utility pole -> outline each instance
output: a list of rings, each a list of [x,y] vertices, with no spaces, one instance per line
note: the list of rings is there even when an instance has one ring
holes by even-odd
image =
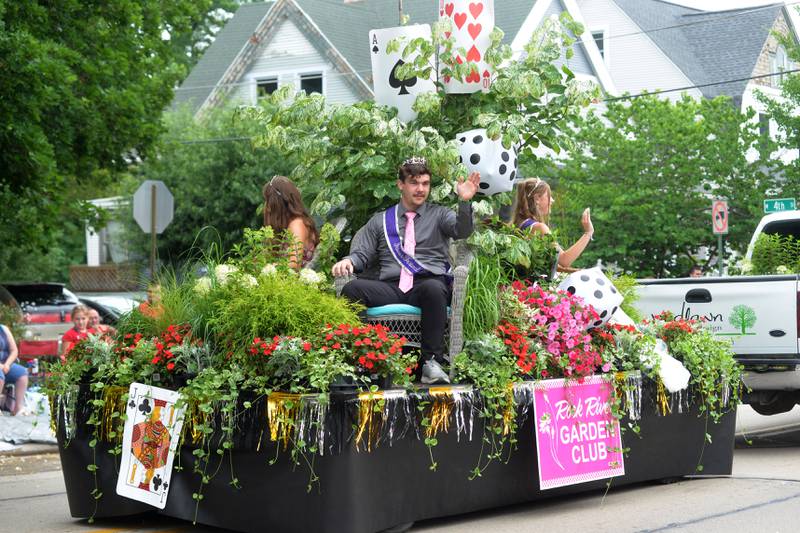
[[[399,20],[399,24],[403,26],[403,0],[398,0]]]

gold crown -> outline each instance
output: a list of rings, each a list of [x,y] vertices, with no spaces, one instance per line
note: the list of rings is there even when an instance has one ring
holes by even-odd
[[[403,165],[422,165],[427,166],[427,162],[426,158],[422,157],[414,156],[404,161]]]

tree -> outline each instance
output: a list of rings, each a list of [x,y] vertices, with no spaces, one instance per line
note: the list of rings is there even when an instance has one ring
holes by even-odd
[[[742,114],[725,98],[695,100],[687,96],[674,103],[653,95],[609,102],[603,114],[594,113],[574,124],[574,136],[583,149],[571,152],[561,168],[551,167],[550,171],[556,179],[560,199],[555,218],[556,226],[565,230],[562,245],[568,245],[574,240],[580,213],[584,207],[591,206],[596,231],[592,245],[584,253],[583,261],[590,264],[598,259],[615,263],[625,271],[640,276],[682,275],[694,262],[694,257],[704,245],[714,256],[717,252],[716,236],[712,234],[710,211],[712,197],[726,198],[731,208],[730,232],[726,238],[729,247],[742,253],[757,222],[763,196],[775,181],[758,163],[747,162],[746,151],[760,141],[750,115]]]
[[[571,144],[571,138],[563,133],[563,125],[577,118],[579,111],[598,93],[596,88],[582,85],[566,67],[560,69],[554,65],[566,45],[568,58],[572,54],[571,45],[583,29],[564,15],[560,21],[547,18],[528,43],[522,59],[511,61],[511,48],[500,44],[504,35],[497,27],[492,34],[492,45],[484,57],[494,66],[495,78],[489,92],[464,95],[445,94],[443,86],[438,83],[438,92],[419,95],[414,106],[420,116],[408,125],[398,122],[395,110],[368,102],[351,105],[327,105],[323,96],[315,94],[295,96],[286,86],[272,94],[270,109],[250,109],[248,115],[261,122],[262,129],[256,145],[294,158],[297,162],[291,173],[291,178],[315,199],[313,209],[321,215],[337,209],[346,215],[351,230],[357,229],[377,210],[388,206],[397,199],[396,179],[399,163],[413,155],[426,157],[436,186],[431,195],[433,200],[455,202],[452,192],[456,177],[466,175],[466,168],[460,164],[456,133],[478,127],[485,128],[492,139],[502,138],[506,147],[520,143],[519,158],[535,159],[533,148],[543,145],[558,150]],[[402,48],[404,57],[419,51],[419,57],[398,69],[398,78],[428,77],[438,64],[437,80],[447,75],[463,79],[468,72],[468,63],[456,64],[450,29],[440,22],[433,27],[433,38],[390,43],[389,48]],[[486,215],[509,201],[510,195],[502,194],[478,203],[479,214]]]
[[[731,325],[741,330],[741,334],[745,335],[748,328],[752,328],[755,324],[757,319],[756,315],[753,309],[745,305],[738,305],[733,307],[729,321]]]
[[[173,221],[158,238],[159,256],[164,261],[178,263],[187,259],[191,253],[206,250],[214,243],[222,253],[241,240],[244,229],[261,227],[262,186],[274,175],[287,173],[293,166],[292,161],[268,150],[254,150],[250,139],[259,131],[258,124],[243,117],[236,118],[236,109],[220,108],[206,113],[201,121],[194,118],[188,110],[166,113],[165,118],[166,130],[156,151],[158,157],[151,157],[138,167],[130,182],[125,185],[125,195],[131,195],[144,179],[163,180],[174,196],[175,208]],[[146,256],[149,249],[149,236],[144,234],[128,214],[124,214],[131,231],[128,236],[133,242],[132,248]]]
[[[90,215],[80,201],[112,184],[116,175],[139,157],[145,157],[161,131],[160,114],[172,98],[173,88],[184,74],[170,42],[162,37],[167,28],[179,36],[205,17],[212,0],[177,0],[165,3],[158,0],[116,0],[105,2],[81,2],[76,0],[9,2],[0,0],[0,139],[0,201],[15,208],[0,210],[0,226],[3,237],[0,246],[0,271],[6,273],[17,257],[33,253],[43,254],[56,243],[52,232],[66,219],[80,220]]]

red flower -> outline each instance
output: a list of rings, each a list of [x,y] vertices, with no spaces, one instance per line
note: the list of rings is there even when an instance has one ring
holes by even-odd
[[[311,350],[311,344],[307,342],[305,342],[302,347],[303,347],[303,350],[307,352]]]

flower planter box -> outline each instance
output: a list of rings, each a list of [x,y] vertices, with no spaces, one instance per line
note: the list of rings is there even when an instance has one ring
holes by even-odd
[[[471,439],[451,426],[449,433],[440,433],[433,453],[439,467],[431,472],[428,450],[413,428],[390,443],[381,443],[370,451],[358,451],[350,440],[354,419],[353,403],[358,401],[355,394],[333,395],[324,424],[331,426],[324,456],[315,456],[314,468],[320,482],[308,492],[308,469],[292,465],[286,451],[278,451],[266,428],[265,401],[257,402],[240,424],[233,452],[233,468],[241,489],[231,487],[230,459],[225,456],[218,474],[202,490],[204,497],[198,508],[192,496],[200,487],[199,477],[191,471],[194,459],[191,446],[184,445],[174,463],[184,467],[172,475],[165,515],[238,531],[340,532],[371,533],[400,524],[606,488],[607,479],[546,490],[539,489],[532,405],[519,405],[518,444],[507,463],[493,462],[478,479],[468,480],[481,452],[482,421],[476,414]],[[674,405],[673,413],[662,416],[657,413],[654,384],[644,381],[639,436],[629,431],[623,434],[623,446],[630,449],[625,458],[625,475],[613,479],[611,488],[647,481],[675,478],[695,474],[700,463],[706,476],[731,474],[736,410],[726,414],[718,425],[698,415],[697,405],[685,405],[681,414]],[[94,477],[86,468],[92,457],[78,414],[78,430],[69,446],[64,448],[64,431],[58,431],[62,463],[71,512],[74,517],[89,517],[94,511]],[[148,511],[154,508],[115,496],[117,470],[101,445],[98,451],[98,483],[104,495],[97,503],[96,517],[117,516]],[[416,413],[416,409],[398,411],[397,428],[403,427],[405,412]],[[712,444],[703,444],[706,431],[712,436]],[[267,464],[277,453],[279,458],[274,465]]]

